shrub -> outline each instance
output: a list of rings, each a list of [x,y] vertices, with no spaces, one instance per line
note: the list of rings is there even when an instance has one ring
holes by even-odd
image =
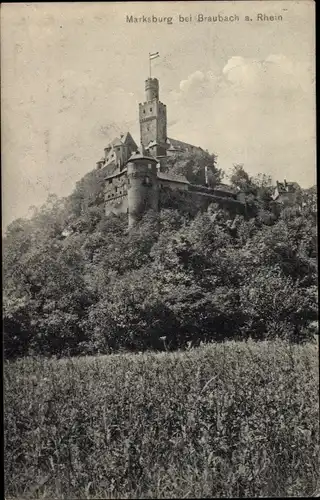
[[[234,342],[204,346],[183,352],[159,354],[128,354],[60,360],[26,359],[6,364],[4,369],[5,445],[5,481],[7,497],[40,498],[146,498],[279,497],[312,496],[319,488],[318,357],[316,345],[293,346],[285,342]]]

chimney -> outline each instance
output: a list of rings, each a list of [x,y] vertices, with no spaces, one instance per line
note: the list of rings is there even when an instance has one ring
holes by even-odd
[[[104,148],[105,158],[106,160],[109,153],[111,150],[111,146],[106,146],[108,147]]]
[[[205,185],[207,186],[209,185],[208,178],[208,166],[205,166]]]
[[[100,160],[96,162],[96,165],[97,169],[101,169],[104,164],[104,160]]]

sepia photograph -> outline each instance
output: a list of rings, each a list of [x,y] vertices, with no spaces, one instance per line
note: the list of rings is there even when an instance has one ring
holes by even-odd
[[[311,0],[208,1],[1,3],[1,94],[3,359],[4,500],[320,497],[318,281],[316,146],[315,43],[315,3]]]

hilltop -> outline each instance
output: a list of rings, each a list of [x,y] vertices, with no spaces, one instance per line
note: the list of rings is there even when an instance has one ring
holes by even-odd
[[[315,189],[300,191],[299,200],[280,205],[276,215],[272,208],[272,195],[274,188],[266,176],[250,178],[242,167],[235,167],[231,182],[235,189],[240,186],[251,209],[249,217],[238,216],[231,218],[229,212],[212,203],[204,212],[184,201],[177,192],[169,193],[166,203],[159,213],[147,212],[136,226],[128,231],[126,214],[106,216],[104,212],[102,172],[96,169],[83,178],[69,197],[61,199],[52,196],[29,220],[18,219],[9,226],[4,241],[4,319],[6,356],[12,357],[28,354],[71,354],[106,353],[122,349],[141,350],[150,348],[163,349],[165,337],[166,348],[172,349],[185,345],[190,341],[254,338],[287,337],[298,342],[315,333],[312,326],[317,317],[317,285]],[[184,175],[191,165],[186,155]],[[184,170],[181,158],[177,168]]]

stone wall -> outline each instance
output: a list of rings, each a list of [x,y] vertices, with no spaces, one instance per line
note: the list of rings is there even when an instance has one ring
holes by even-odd
[[[144,213],[151,209],[157,212],[159,209],[159,186],[157,177],[156,162],[154,159],[146,157],[140,155],[139,159],[132,160],[127,164],[128,190],[129,228],[142,217]]]
[[[127,213],[128,206],[127,193],[127,176],[125,171],[108,178],[105,181],[104,197],[105,201],[105,214],[107,215],[111,213]]]
[[[177,182],[173,180],[165,179],[158,179],[158,181],[160,189],[165,188],[169,188],[176,191],[187,191],[188,189],[188,184],[180,183],[182,182]]]
[[[167,137],[167,125],[166,106],[159,101],[155,100],[139,104],[139,111],[140,133],[141,143],[145,149],[151,142],[156,141],[163,151],[157,150],[157,155],[165,154],[165,145]]]
[[[123,195],[108,201],[105,204],[105,215],[110,215],[111,213],[116,214],[124,213],[128,213],[128,197],[127,195]]]
[[[193,191],[195,192],[189,192],[193,200],[198,204],[200,209],[206,210],[210,204],[214,203],[218,204],[220,208],[225,210],[234,216],[238,214],[242,215],[246,215],[245,205],[237,200],[232,198],[229,198],[221,196],[216,196],[218,195]]]
[[[220,196],[211,189],[201,186],[190,185],[177,182],[172,180],[160,179],[156,177],[155,165],[146,163],[138,166],[134,165],[130,166],[130,180],[127,176],[127,170],[106,179],[105,184],[104,196],[105,202],[105,214],[116,213],[128,213],[129,217],[139,219],[139,214],[141,215],[150,208],[156,209],[158,205],[157,198],[157,189],[160,196],[159,202],[160,208],[172,208],[195,215],[196,211],[202,211],[206,210],[210,204],[215,203],[220,207],[228,212],[232,216],[239,214],[246,216],[246,205],[238,200],[234,194],[234,197]],[[148,183],[144,182],[147,177],[149,179]]]

